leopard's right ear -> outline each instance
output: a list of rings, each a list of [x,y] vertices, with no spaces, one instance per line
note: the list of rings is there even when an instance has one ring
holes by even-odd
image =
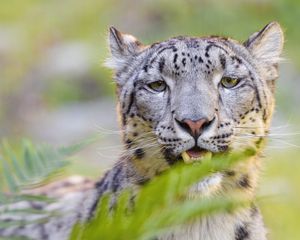
[[[113,27],[109,27],[109,46],[110,48],[111,56],[106,62],[106,66],[115,70],[119,70],[133,57],[143,50],[144,47],[143,44],[138,41],[134,36],[127,34],[122,33]]]

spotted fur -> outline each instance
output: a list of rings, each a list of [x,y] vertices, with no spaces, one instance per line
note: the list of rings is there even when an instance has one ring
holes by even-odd
[[[115,80],[117,87],[118,103],[125,153],[116,164],[96,185],[90,194],[86,194],[84,199],[86,207],[80,209],[80,218],[84,220],[92,218],[99,198],[106,192],[111,192],[116,197],[120,190],[126,188],[136,189],[159,173],[171,167],[176,162],[181,160],[181,153],[196,146],[216,154],[216,153],[255,148],[257,155],[227,171],[214,174],[200,182],[191,189],[190,197],[212,197],[219,194],[228,195],[238,192],[245,194],[251,201],[254,197],[259,169],[259,157],[264,141],[264,136],[268,134],[274,103],[274,86],[278,73],[277,67],[283,44],[283,33],[278,23],[273,22],[254,34],[243,44],[231,39],[216,36],[208,37],[177,37],[147,46],[143,45],[131,35],[121,33],[114,28],[110,29],[109,39],[111,52],[111,56],[106,65],[115,70]],[[241,240],[266,240],[266,231],[259,211],[255,206],[234,212],[212,215],[176,229],[169,233],[159,237],[160,239]],[[183,123],[185,119],[196,120],[205,119],[200,136],[195,137],[188,131]],[[35,239],[64,239],[68,231],[60,231],[58,226],[52,225],[57,234],[63,232],[59,238],[55,238],[44,228],[43,235],[34,235]],[[220,82],[223,77],[238,78],[238,84],[230,89],[222,86]],[[163,91],[156,91],[150,88],[152,82],[162,81],[166,87]],[[61,226],[68,221],[70,227],[79,216],[74,219],[74,215],[55,221]],[[0,234],[7,235],[4,230],[0,230]],[[12,232],[18,234],[17,228]]]

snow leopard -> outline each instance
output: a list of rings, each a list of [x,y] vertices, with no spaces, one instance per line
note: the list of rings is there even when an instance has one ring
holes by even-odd
[[[76,194],[71,197],[66,196],[51,205],[37,207],[49,210],[58,209],[63,213],[68,209],[63,216],[54,218],[45,223],[0,229],[0,236],[24,236],[33,239],[67,239],[74,224],[80,219],[87,221],[94,216],[99,200],[104,194],[109,193],[117,197],[118,193],[126,188],[138,189],[159,174],[181,161],[188,163],[200,162],[204,157],[246,149],[250,147],[256,149],[256,155],[238,164],[227,171],[214,173],[206,179],[197,183],[196,194],[206,196],[229,195],[233,192],[243,192],[249,200],[254,200],[260,169],[261,155],[265,141],[268,134],[275,104],[274,95],[278,69],[284,42],[283,30],[278,22],[271,22],[261,30],[252,34],[246,41],[242,42],[229,38],[218,36],[195,37],[181,36],[148,45],[143,44],[132,35],[123,33],[113,27],[109,28],[109,46],[111,54],[105,65],[113,69],[118,103],[117,108],[122,136],[124,153],[115,164],[95,185],[91,190]],[[252,205],[234,212],[213,214],[177,228],[156,238],[163,240],[267,240],[267,233],[260,211],[256,205]],[[0,218],[9,221],[9,216],[2,216]]]

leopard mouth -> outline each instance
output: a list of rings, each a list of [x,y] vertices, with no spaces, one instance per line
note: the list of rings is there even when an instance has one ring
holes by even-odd
[[[190,149],[181,153],[181,156],[184,162],[187,163],[199,162],[203,160],[205,158],[210,159],[212,156],[212,152],[208,151],[208,150],[197,147],[194,147]]]

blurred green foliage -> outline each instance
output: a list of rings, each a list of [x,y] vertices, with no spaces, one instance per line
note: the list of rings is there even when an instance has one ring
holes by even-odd
[[[74,228],[71,237],[74,240],[87,239],[91,240],[104,239],[114,240],[123,239],[133,239],[137,240],[148,239],[154,239],[158,236],[162,235],[175,227],[180,226],[200,217],[219,212],[231,212],[242,206],[250,206],[250,200],[241,195],[231,196],[227,197],[223,196],[212,198],[205,198],[190,197],[189,188],[201,180],[213,173],[223,171],[246,159],[256,152],[251,150],[244,153],[217,156],[210,159],[203,159],[202,163],[187,164],[183,163],[177,164],[167,171],[153,179],[152,181],[141,187],[135,197],[134,204],[130,201],[132,194],[132,190],[128,189],[120,193],[112,211],[110,211],[111,207],[111,200],[109,194],[100,199],[96,215],[90,222],[84,223],[79,223]]]
[[[99,137],[90,137],[79,142],[68,146],[57,148],[47,145],[35,145],[30,141],[26,139],[22,140],[21,144],[13,146],[4,139],[0,145],[0,203],[2,204],[7,198],[5,198],[3,192],[10,194],[12,197],[16,194],[20,193],[23,188],[33,188],[46,183],[52,178],[60,174],[65,166],[70,163],[66,160],[97,140]]]
[[[47,196],[35,194],[26,191],[46,184],[55,178],[63,175],[63,171],[66,166],[69,165],[69,158],[87,146],[94,142],[98,138],[92,137],[72,145],[58,148],[55,148],[48,145],[35,145],[30,141],[26,139],[22,140],[22,143],[17,146],[13,146],[5,140],[3,140],[0,146],[0,214],[11,214],[15,217],[14,221],[7,221],[0,217],[0,229],[7,228],[14,226],[23,226],[32,223],[40,224],[46,221],[50,218],[60,214],[56,211],[49,212],[43,208],[37,209],[28,204],[21,208],[16,208],[14,203],[25,202],[43,203],[45,205],[55,202],[56,200]],[[20,217],[25,214],[39,216],[36,219],[30,218],[24,221]]]

